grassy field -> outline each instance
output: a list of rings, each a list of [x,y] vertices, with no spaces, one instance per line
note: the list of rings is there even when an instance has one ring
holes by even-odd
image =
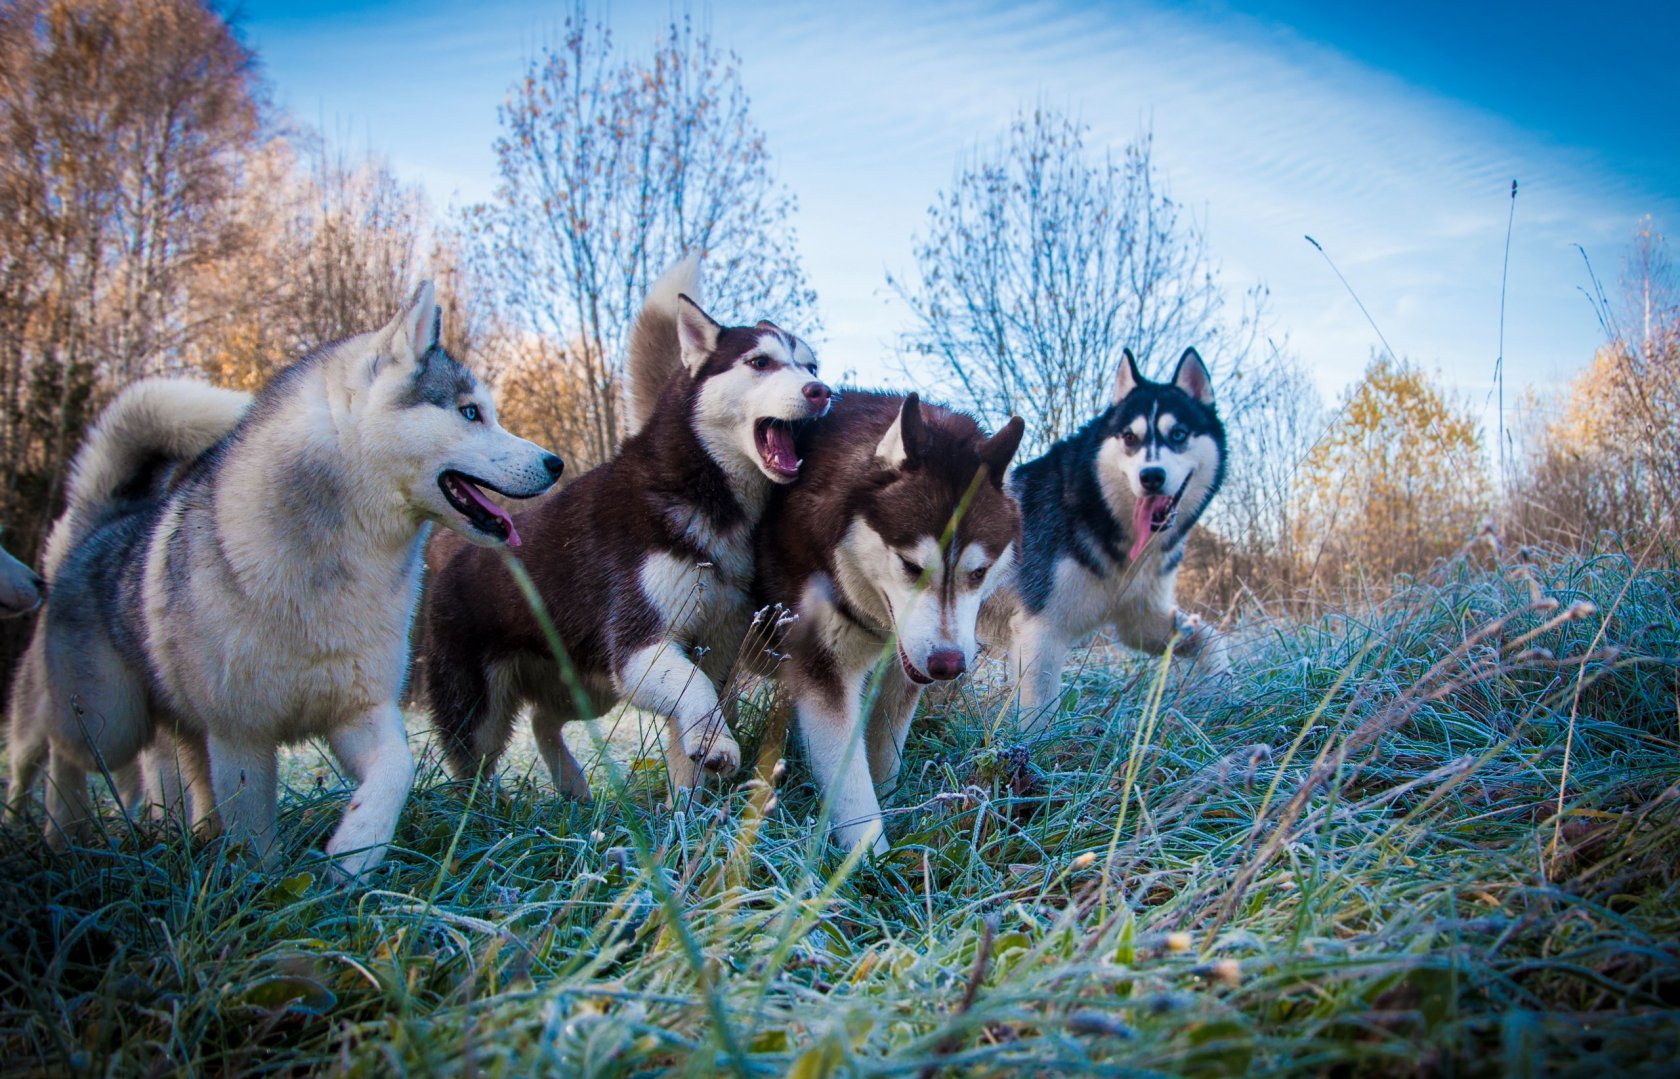
[[[662,807],[661,775],[632,751],[597,770],[593,805],[568,803],[519,765],[494,793],[444,781],[428,758],[388,863],[365,890],[327,888],[318,852],[346,797],[332,773],[295,761],[282,809],[289,869],[259,879],[218,848],[109,819],[110,843],[68,859],[51,859],[28,827],[8,822],[0,862],[0,1054],[8,1074],[333,1073],[918,1075],[1185,1073],[1668,1073],[1680,1042],[1680,570],[1636,570],[1621,556],[1531,562],[1478,553],[1381,602],[1311,621],[1247,621],[1229,681],[1185,679],[1162,664],[1095,651],[1074,675],[1053,731],[1028,745],[1010,735],[995,675],[925,708],[911,737],[904,784],[889,800],[893,853],[874,864],[826,848],[816,799],[795,752],[781,771],[758,709],[741,726],[766,775],[676,813]]]

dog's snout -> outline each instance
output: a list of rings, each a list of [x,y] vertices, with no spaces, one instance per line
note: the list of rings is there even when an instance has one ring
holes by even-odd
[[[805,384],[802,390],[803,395],[810,405],[813,414],[819,414],[828,407],[831,395],[828,387],[821,381],[812,381]]]
[[[1159,467],[1147,467],[1139,471],[1139,482],[1146,493],[1159,493],[1164,486],[1166,475],[1164,469]]]
[[[560,478],[564,468],[564,461],[558,456],[551,453],[545,455],[542,460],[543,467],[552,479]]]
[[[934,678],[940,680],[950,680],[958,677],[966,672],[966,660],[961,650],[952,648],[934,650],[929,654],[927,662],[927,672]]]

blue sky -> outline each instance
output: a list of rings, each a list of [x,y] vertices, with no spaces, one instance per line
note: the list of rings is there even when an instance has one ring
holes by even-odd
[[[1680,5],[1500,3],[1071,3],[714,3],[694,6],[701,25],[742,57],[742,75],[779,176],[800,197],[799,244],[827,325],[817,344],[826,366],[876,381],[893,378],[892,344],[907,315],[883,284],[886,270],[910,271],[912,238],[964,152],[999,135],[1019,108],[1041,102],[1073,112],[1093,128],[1093,144],[1119,146],[1148,129],[1170,193],[1197,213],[1233,292],[1258,282],[1271,288],[1274,336],[1287,339],[1329,397],[1356,376],[1377,344],[1376,335],[1304,234],[1323,243],[1398,352],[1439,371],[1479,405],[1485,399],[1498,350],[1500,277],[1511,179],[1519,179],[1506,323],[1507,387],[1556,384],[1588,360],[1601,334],[1585,297],[1580,243],[1609,282],[1643,214],[1670,228],[1680,212],[1680,83],[1670,50],[1680,37]],[[494,187],[495,109],[527,60],[559,27],[570,4],[388,2],[322,4],[252,0],[236,18],[261,57],[279,103],[352,149],[381,152],[440,205],[484,199]],[[619,3],[604,10],[622,46],[651,42],[672,5]]]

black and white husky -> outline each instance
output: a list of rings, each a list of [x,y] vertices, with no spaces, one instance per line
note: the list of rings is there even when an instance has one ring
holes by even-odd
[[[1125,352],[1110,408],[1039,458],[1014,469],[1008,487],[1022,508],[1024,538],[1015,585],[990,601],[984,617],[992,638],[1006,637],[1017,677],[1023,727],[1030,732],[1045,723],[1058,697],[1060,676],[1071,645],[1092,631],[1111,624],[1124,644],[1159,656],[1176,639],[1175,656],[1203,656],[1217,670],[1228,665],[1218,633],[1175,607],[1175,587],[1186,536],[1222,483],[1226,460],[1225,433],[1214,404],[1210,373],[1196,350],[1185,351],[1169,383],[1145,380],[1129,350]]]

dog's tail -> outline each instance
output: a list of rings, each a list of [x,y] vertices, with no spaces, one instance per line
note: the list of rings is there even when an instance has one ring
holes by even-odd
[[[686,295],[697,303],[701,302],[698,254],[691,253],[676,262],[655,282],[631,331],[629,342],[630,434],[638,431],[652,414],[665,387],[682,368],[677,323],[679,295]]]
[[[67,487],[65,511],[52,528],[41,564],[50,581],[66,555],[90,533],[114,504],[148,495],[164,470],[196,459],[234,428],[252,401],[251,395],[189,379],[149,378],[130,385],[107,406],[89,430],[72,463]]]

